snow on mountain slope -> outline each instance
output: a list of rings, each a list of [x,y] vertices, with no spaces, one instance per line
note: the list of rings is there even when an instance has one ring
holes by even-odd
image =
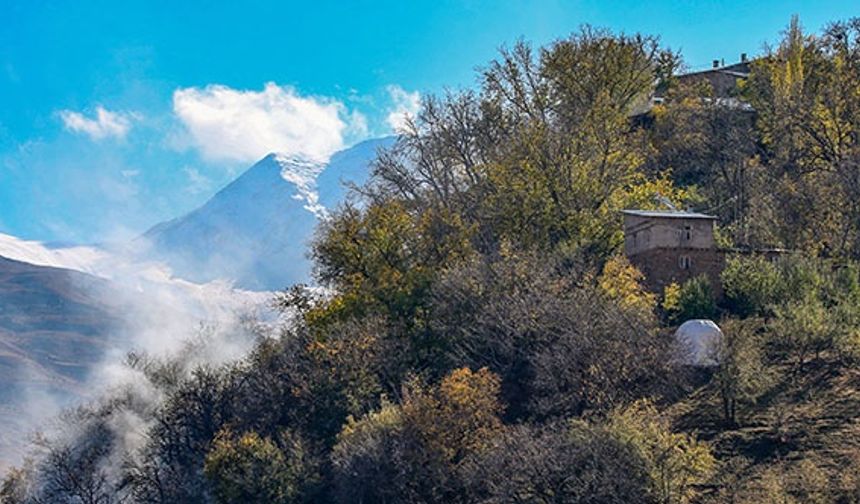
[[[144,234],[143,243],[150,257],[168,264],[177,276],[198,282],[224,279],[248,290],[278,290],[295,283],[310,281],[311,264],[307,254],[318,219],[325,218],[327,209],[342,200],[346,190],[342,182],[350,181],[361,183],[366,179],[370,163],[375,157],[378,148],[391,145],[393,138],[366,141],[336,154],[325,165],[278,154],[269,154],[199,208],[182,217],[156,225]]]
[[[348,184],[363,184],[367,179],[371,171],[370,163],[374,160],[379,149],[390,148],[396,142],[396,137],[391,136],[378,139],[369,140],[358,144],[349,149],[339,152],[332,156],[327,166],[317,177],[316,184],[320,203],[330,211],[336,208],[345,198]]]
[[[24,240],[8,235],[0,233],[0,256],[10,259],[35,265],[69,269],[89,273],[93,272],[94,264],[106,257],[105,252],[94,247],[79,246],[66,248],[50,248],[40,242]]]

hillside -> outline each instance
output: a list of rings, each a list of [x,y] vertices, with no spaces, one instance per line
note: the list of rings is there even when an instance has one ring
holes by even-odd
[[[88,369],[100,359],[109,345],[108,337],[114,324],[119,320],[115,308],[104,304],[109,287],[106,281],[78,272],[57,268],[37,266],[0,257],[0,370],[2,382],[8,385],[0,393],[6,402],[16,393],[16,386],[26,387],[36,385],[66,392],[81,393],[80,382],[85,378]],[[26,376],[26,382],[19,381]]]
[[[860,131],[860,19],[832,24],[821,34],[806,34],[795,17],[776,48],[751,60],[749,74],[730,73],[730,94],[750,106],[715,99],[709,83],[677,80],[678,55],[655,36],[618,34],[588,26],[537,49],[521,41],[481,68],[477,88],[429,98],[389,151],[373,160],[373,179],[361,204],[327,208],[314,235],[312,266],[321,288],[298,285],[274,294],[275,326],[254,332],[249,345],[214,360],[193,345],[137,356],[120,367],[134,380],[63,417],[64,425],[38,445],[34,462],[8,474],[0,494],[12,503],[362,503],[791,504],[860,502]],[[285,230],[308,226],[334,176],[317,190],[308,181],[320,168],[278,155],[267,157],[194,214],[152,230],[150,238],[186,255],[187,267],[252,285],[285,281],[300,259],[278,255],[290,245]],[[647,120],[633,118],[650,101]]]
[[[667,412],[677,430],[692,433],[710,444],[722,468],[710,484],[707,494],[722,502],[731,495],[738,498],[764,492],[776,482],[790,491],[812,495],[825,494],[835,485],[848,493],[860,490],[860,482],[856,469],[860,447],[860,371],[836,361],[830,356],[811,363],[804,373],[797,374],[790,366],[777,363],[771,365],[768,372],[774,375],[772,383],[757,401],[743,405],[737,426],[728,425],[723,418],[720,393],[716,384],[712,381],[692,391],[688,397],[668,408]]]
[[[57,411],[57,406],[68,405],[86,398],[92,391],[85,388],[85,381],[89,373],[117,343],[110,338],[122,315],[117,309],[104,303],[110,288],[107,282],[86,274],[64,269],[32,265],[0,257],[0,382],[4,383],[0,391],[0,467],[20,457],[25,441],[33,428],[32,421],[35,415],[50,414]]]

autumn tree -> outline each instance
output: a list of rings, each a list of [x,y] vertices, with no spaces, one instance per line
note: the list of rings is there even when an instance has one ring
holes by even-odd
[[[640,401],[628,407],[616,410],[609,418],[607,428],[617,439],[630,444],[643,459],[650,478],[649,494],[660,504],[687,503],[696,496],[696,485],[706,482],[714,469],[715,460],[708,445],[685,433],[673,433],[669,428],[667,421],[662,418],[652,403],[645,401]]]
[[[237,436],[228,430],[222,430],[217,436],[205,460],[204,473],[212,486],[215,499],[218,503],[251,502],[265,502],[275,504],[297,503],[306,501],[303,491],[311,487],[315,479],[312,466],[308,461],[300,440],[286,432],[281,435],[276,442],[252,432]]]
[[[459,470],[465,459],[487,449],[502,430],[500,418],[502,407],[498,400],[499,378],[485,369],[474,371],[464,368],[453,371],[434,387],[428,387],[416,381],[406,385],[401,406],[384,402],[381,408],[358,420],[349,419],[341,433],[332,453],[336,499],[343,502],[448,502],[462,494],[463,490]]]

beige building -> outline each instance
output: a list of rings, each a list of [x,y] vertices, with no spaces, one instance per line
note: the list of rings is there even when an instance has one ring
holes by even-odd
[[[624,222],[625,253],[631,262],[645,275],[647,288],[655,292],[662,292],[666,285],[674,282],[680,284],[685,281],[703,274],[708,277],[717,296],[720,292],[720,275],[725,263],[724,253],[717,248],[714,237],[715,216],[692,212],[673,211],[623,210]]]

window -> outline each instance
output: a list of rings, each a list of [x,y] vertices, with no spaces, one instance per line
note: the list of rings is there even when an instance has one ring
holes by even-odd
[[[689,256],[688,256],[683,255],[679,257],[679,268],[683,270],[687,270],[690,269],[691,265],[691,260]]]
[[[693,231],[692,230],[692,226],[688,224],[684,226],[683,235],[685,241],[689,241],[692,239],[692,235]]]

